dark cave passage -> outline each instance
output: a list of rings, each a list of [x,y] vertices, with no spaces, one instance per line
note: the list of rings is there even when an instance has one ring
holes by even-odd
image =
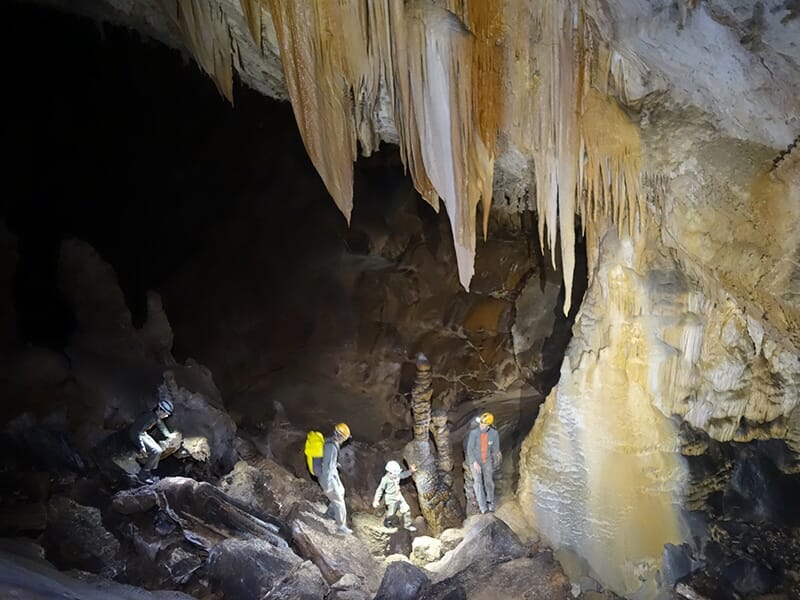
[[[0,464],[1,508],[12,515],[35,509],[32,519],[1,525],[0,533],[35,539],[58,568],[78,568],[146,588],[180,589],[203,596],[214,568],[195,564],[197,549],[178,541],[157,561],[143,556],[137,528],[169,530],[162,514],[124,518],[108,508],[120,482],[108,479],[105,463],[126,445],[125,430],[140,412],[151,409],[165,370],[174,370],[180,392],[172,422],[208,460],[192,463],[181,453],[164,459],[158,473],[213,482],[233,496],[242,483],[270,490],[289,474],[297,479],[282,492],[300,500],[320,493],[304,468],[300,431],[348,421],[355,441],[342,452],[343,475],[352,509],[366,511],[387,453],[396,456],[412,436],[411,400],[417,352],[431,359],[433,408],[447,411],[455,464],[453,481],[463,510],[462,446],[475,414],[489,409],[495,413],[506,459],[498,470],[498,497],[510,499],[516,486],[519,447],[533,423],[542,400],[556,381],[586,280],[586,265],[578,265],[572,315],[564,319],[561,276],[540,256],[530,213],[491,224],[488,240],[478,239],[475,275],[469,293],[459,284],[449,221],[420,198],[404,171],[397,148],[390,145],[356,163],[354,211],[348,227],[308,158],[288,103],[275,102],[238,84],[235,107],[223,100],[208,77],[181,55],[120,28],[104,26],[23,3],[11,3],[3,23],[2,50],[27,49],[8,69],[16,91],[5,96],[6,141],[14,151],[6,165],[9,192],[3,198],[0,274],[6,284],[2,346],[6,359],[0,445],[8,459]],[[39,521],[43,510],[53,523],[91,521],[91,540],[60,542],[75,532]],[[223,520],[236,511],[204,487],[190,495],[226,505],[202,517]],[[284,501],[272,490],[255,508],[286,518]],[[73,556],[69,543],[97,545],[98,554]],[[26,32],[35,27],[47,44],[26,44]],[[415,516],[420,512],[417,491],[405,485]],[[188,494],[177,487],[172,503]]]
[[[445,218],[419,199],[403,172],[396,148],[389,146],[357,164],[355,208],[350,229],[336,209],[306,155],[289,104],[272,101],[238,85],[234,107],[223,100],[207,77],[178,53],[140,39],[135,33],[22,4],[11,4],[12,23],[35,22],[51,45],[35,46],[11,67],[17,93],[7,96],[11,145],[16,148],[8,167],[11,192],[5,197],[3,215],[17,241],[19,260],[12,286],[19,338],[25,342],[58,350],[67,347],[77,323],[59,284],[58,261],[60,242],[73,237],[89,243],[113,268],[137,328],[147,315],[146,291],[158,291],[175,334],[174,354],[180,361],[191,356],[210,367],[227,403],[247,413],[247,398],[273,396],[277,384],[283,397],[305,404],[322,392],[306,388],[297,372],[322,372],[331,379],[352,379],[358,395],[374,397],[376,380],[389,383],[377,395],[408,392],[413,371],[409,360],[418,350],[441,354],[442,379],[435,386],[449,404],[504,388],[517,375],[545,394],[555,382],[571,326],[561,315],[552,291],[535,300],[535,333],[513,321],[525,280],[538,277],[542,292],[558,281],[531,249],[537,246],[528,230],[490,232],[488,242],[479,241],[477,272],[470,295],[455,284],[452,242]],[[393,373],[369,374],[364,357],[386,355]],[[23,27],[7,25],[2,42],[9,51],[22,44]],[[511,327],[519,327],[530,346],[514,356]],[[342,365],[331,356],[351,352]],[[586,283],[577,284],[574,297],[580,298]],[[264,420],[265,414],[249,414],[253,422]],[[585,282],[585,267],[575,280]]]

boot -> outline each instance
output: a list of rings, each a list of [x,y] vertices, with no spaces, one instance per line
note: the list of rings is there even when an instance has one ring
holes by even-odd
[[[148,470],[141,470],[138,476],[139,481],[143,484],[149,485],[155,483],[159,480],[159,477],[154,475]]]
[[[411,517],[410,512],[403,513],[403,525],[405,529],[411,532],[415,532],[416,528],[411,523]]]

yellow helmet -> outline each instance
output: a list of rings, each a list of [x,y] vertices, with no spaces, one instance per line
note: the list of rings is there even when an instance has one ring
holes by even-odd
[[[343,423],[337,423],[334,428],[335,433],[339,435],[343,440],[348,440],[351,436],[350,429],[347,424]]]
[[[492,425],[494,421],[494,417],[492,413],[488,412],[485,412],[479,416],[478,422],[483,425]]]

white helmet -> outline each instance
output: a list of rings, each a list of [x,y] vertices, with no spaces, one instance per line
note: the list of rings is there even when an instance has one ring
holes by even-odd
[[[392,460],[387,462],[385,469],[387,472],[393,475],[398,475],[401,473],[402,469],[398,462]]]

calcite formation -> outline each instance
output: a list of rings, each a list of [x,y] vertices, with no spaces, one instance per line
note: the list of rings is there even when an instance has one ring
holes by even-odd
[[[276,97],[290,99],[308,154],[346,219],[352,210],[353,160],[376,150],[382,140],[396,143],[417,190],[435,209],[443,202],[450,220],[462,286],[471,285],[479,224],[485,232],[491,202],[519,206],[520,197],[537,211],[539,238],[563,273],[566,313],[570,309],[576,234],[585,236],[590,279],[558,386],[551,393],[521,454],[520,503],[551,544],[577,552],[601,580],[623,595],[654,595],[663,545],[684,539],[679,506],[689,503],[676,423],[683,420],[720,441],[783,438],[794,450],[800,449],[800,413],[797,409],[800,274],[798,270],[800,171],[796,139],[800,125],[800,20],[792,2],[732,0],[638,2],[634,0],[543,0],[317,1],[273,0],[108,0],[109,11],[93,9],[95,15],[135,24],[173,45],[182,42],[230,100],[234,70],[250,85]]]

